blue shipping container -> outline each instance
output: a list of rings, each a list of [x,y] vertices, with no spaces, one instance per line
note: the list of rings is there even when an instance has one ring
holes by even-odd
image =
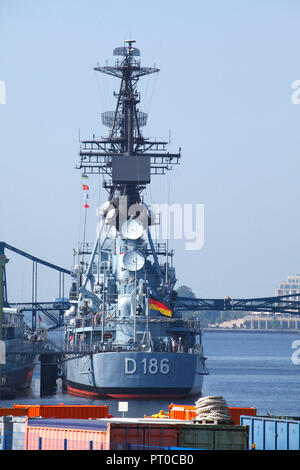
[[[249,449],[255,448],[257,450],[300,450],[300,421],[285,419],[278,419],[270,417],[248,416],[240,416],[240,425],[249,426]]]

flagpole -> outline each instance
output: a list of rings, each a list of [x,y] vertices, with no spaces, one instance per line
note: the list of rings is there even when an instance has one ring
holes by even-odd
[[[83,253],[85,249],[86,230],[87,222],[87,210],[89,206],[88,207],[87,201],[89,197],[87,193],[85,196],[85,202],[84,206],[85,212],[84,219],[84,223],[83,242]],[[87,191],[89,190],[89,186],[85,184],[83,184],[83,191]],[[84,253],[82,256],[82,260],[84,263]],[[86,179],[88,178],[86,177],[88,176],[84,175]],[[82,176],[83,178],[83,175]]]
[[[149,289],[147,285],[146,290],[146,316],[147,334],[147,339],[150,344],[149,329]]]
[[[83,241],[83,252],[85,248],[85,246],[86,232],[87,216],[87,209],[85,209],[84,222],[84,226]],[[83,259],[84,261],[84,258]]]
[[[137,256],[136,258],[135,276],[134,294],[134,342],[136,342],[136,287],[137,269]]]
[[[103,302],[102,319],[102,343],[104,343],[104,317],[106,310],[106,273],[106,266],[104,263],[104,267],[103,274],[104,272],[103,283]]]

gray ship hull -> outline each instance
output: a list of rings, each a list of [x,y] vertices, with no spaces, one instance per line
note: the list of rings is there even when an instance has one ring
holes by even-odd
[[[128,398],[183,397],[191,395],[201,394],[203,379],[205,371],[203,358],[198,354],[159,352],[143,352],[104,352],[66,360],[63,372],[63,383],[68,393],[82,396],[97,397]]]
[[[4,398],[13,396],[17,393],[29,387],[30,387],[35,366],[37,362],[38,357],[36,354],[32,354],[22,354],[9,355],[7,358],[7,363],[1,366],[1,398]]]

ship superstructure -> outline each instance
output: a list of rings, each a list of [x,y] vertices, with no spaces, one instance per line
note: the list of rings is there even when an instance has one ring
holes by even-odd
[[[143,200],[142,192],[151,181],[151,175],[163,175],[180,161],[181,153],[172,154],[167,152],[167,142],[144,138],[140,129],[147,123],[147,114],[139,110],[140,99],[137,84],[140,77],[159,72],[157,68],[141,67],[140,52],[134,45],[135,41],[127,40],[123,46],[115,49],[114,54],[117,58],[114,66],[97,66],[94,70],[116,77],[121,80],[119,92],[114,94],[116,99],[116,110],[102,113],[102,123],[111,129],[107,138],[85,140],[81,142],[79,169],[86,175],[101,174],[104,178],[103,186],[108,193],[108,199],[99,209],[100,220],[94,245],[83,243],[77,253],[77,261],[72,272],[73,280],[70,295],[71,308],[65,313],[65,348],[69,353],[64,357],[63,381],[67,390],[71,393],[94,397],[100,396],[121,397],[177,397],[201,393],[203,375],[207,373],[201,342],[201,328],[198,320],[189,321],[183,319],[175,307],[176,293],[174,289],[176,278],[172,252],[166,243],[153,242],[151,235],[151,226],[160,222]]]

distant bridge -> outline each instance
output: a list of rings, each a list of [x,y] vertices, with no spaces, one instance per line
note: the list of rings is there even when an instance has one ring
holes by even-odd
[[[174,307],[176,311],[229,311],[273,313],[281,313],[295,315],[300,315],[300,303],[298,300],[300,293],[298,294],[281,296],[257,298],[235,299],[228,297],[224,299],[206,299],[198,298],[180,297],[178,296],[175,301]]]
[[[32,311],[32,330],[35,331],[37,322],[37,313],[40,312],[44,314],[53,322],[53,326],[48,328],[51,329],[57,328],[63,325],[63,317],[64,311],[70,307],[70,304],[64,301],[64,275],[70,275],[71,271],[37,257],[15,247],[10,245],[2,241],[0,243],[0,256],[5,256],[5,249],[6,249],[32,261],[33,262],[32,269],[32,301],[25,303],[9,303],[7,296],[7,284],[5,268],[3,274],[3,291],[1,294],[3,298],[3,307],[13,307],[17,308],[21,311]],[[59,301],[49,302],[37,302],[37,280],[38,276],[37,269],[38,264],[45,266],[59,273],[59,290],[58,295]],[[53,315],[53,311],[59,312],[58,317]]]
[[[52,321],[53,325],[47,328],[50,331],[59,328],[63,325],[63,320],[64,312],[71,307],[71,304],[65,300],[49,302],[35,302],[9,303],[10,307],[18,309],[21,313],[26,312],[30,312],[41,313],[45,315],[49,319]],[[58,312],[58,315],[54,315],[53,312]]]

